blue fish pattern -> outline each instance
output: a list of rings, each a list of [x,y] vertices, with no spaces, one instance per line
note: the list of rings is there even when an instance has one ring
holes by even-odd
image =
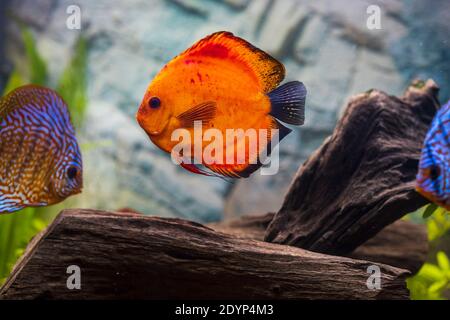
[[[419,164],[419,170],[416,181],[416,190],[429,200],[440,206],[450,210],[450,120],[450,101],[440,108],[432,122],[431,127],[426,136]]]
[[[82,186],[82,159],[74,129],[71,123],[68,108],[62,98],[54,90],[34,85],[26,85],[15,90],[0,100],[0,213],[10,213],[28,207],[34,207],[50,205],[62,201],[69,196],[81,192]]]

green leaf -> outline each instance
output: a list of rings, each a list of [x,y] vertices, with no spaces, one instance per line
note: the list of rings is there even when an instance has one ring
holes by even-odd
[[[419,272],[421,276],[428,280],[433,282],[440,281],[444,278],[445,278],[445,274],[436,266],[432,264],[428,263],[425,263]]]
[[[428,292],[431,294],[441,293],[446,287],[448,282],[445,279],[434,283],[428,288]]]
[[[450,270],[450,263],[448,258],[444,252],[443,251],[439,251],[437,254],[437,261],[440,268],[444,271]]]
[[[450,264],[449,257],[443,252],[438,252],[436,255],[436,264],[426,263],[417,274],[407,279],[407,285],[410,292],[411,299],[420,300],[424,300],[445,299],[445,291],[450,289]],[[446,241],[443,237],[447,234],[450,229],[450,216],[444,208],[438,207],[434,212],[430,218],[426,220],[428,231],[428,237],[430,245],[434,247],[443,240]],[[423,216],[423,212],[427,209],[428,205],[416,211],[417,215]]]
[[[83,152],[87,152],[91,150],[103,147],[110,147],[114,145],[113,141],[110,139],[103,139],[105,140],[101,140],[86,142],[80,144],[80,147]]]
[[[34,229],[35,229],[37,233],[38,232],[42,231],[46,226],[45,220],[44,222],[42,219],[34,219],[32,224]]]
[[[74,49],[74,54],[69,64],[63,72],[58,84],[56,91],[60,94],[67,104],[69,108],[74,125],[78,128],[80,128],[84,119],[87,103],[87,42],[84,37],[80,37],[76,43]]]
[[[24,27],[21,28],[21,29],[24,46],[29,65],[29,79],[31,83],[45,86],[47,81],[47,66],[45,62],[40,55],[37,49],[36,43],[32,34],[30,30]]]
[[[3,95],[5,95],[10,92],[17,88],[26,84],[26,82],[22,77],[19,72],[15,69],[11,74],[5,87],[3,93]]]
[[[33,208],[28,208],[12,214],[8,214],[0,215],[0,230],[1,234],[0,241],[0,278],[6,277],[9,273],[11,268],[14,264],[18,257],[18,249],[25,248],[25,247],[35,233],[34,229],[30,226],[34,218],[35,212]]]
[[[423,214],[423,218],[425,219],[429,217],[437,210],[439,206],[433,203],[430,203],[432,204],[428,205]]]
[[[432,242],[446,234],[450,229],[450,216],[444,208],[439,207],[430,219],[427,220],[428,233],[429,241]]]

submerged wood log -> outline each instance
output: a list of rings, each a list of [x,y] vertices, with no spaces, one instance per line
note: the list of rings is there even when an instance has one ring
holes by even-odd
[[[432,119],[439,106],[437,99],[438,88],[432,80],[425,82],[415,82],[400,99],[375,90],[357,96],[352,99],[332,135],[323,144],[301,167],[295,176],[281,208],[268,228],[265,239],[270,242],[293,245],[313,251],[337,255],[347,254],[372,237],[383,228],[406,214],[415,210],[428,202],[414,191],[414,186],[422,144]]]
[[[217,231],[225,233],[239,238],[256,240],[260,241],[264,241],[264,236],[267,228],[270,223],[273,219],[275,213],[268,213],[264,215],[251,215],[243,216],[239,218],[227,221],[223,221],[214,223],[207,224],[207,226]]]
[[[382,263],[408,270],[412,273],[416,273],[427,259],[429,247],[428,242],[427,231],[425,226],[402,220],[399,220],[383,229],[371,239],[360,246],[354,251],[347,255],[348,257]],[[217,231],[229,234],[240,238],[257,240],[262,241],[268,226],[273,219],[274,213],[269,213],[262,215],[244,216],[238,219],[225,222],[207,224],[208,226]]]
[[[412,274],[417,273],[427,259],[429,249],[427,232],[425,226],[416,224],[407,221],[399,220],[381,230],[374,238],[370,239],[347,256],[356,259],[361,259],[383,263],[409,270]]]
[[[324,299],[404,299],[408,297],[405,281],[408,271],[381,264],[381,289],[369,290],[366,284],[369,275],[366,269],[373,263],[342,257],[329,256],[292,247],[233,237],[213,230],[199,224],[179,219],[150,217],[129,213],[116,214],[90,210],[68,210],[61,213],[47,230],[33,240],[0,292],[0,298],[7,299],[167,299],[173,298],[208,299],[285,299],[289,298]],[[80,266],[81,289],[69,290],[66,285],[68,275],[67,268],[72,265]]]

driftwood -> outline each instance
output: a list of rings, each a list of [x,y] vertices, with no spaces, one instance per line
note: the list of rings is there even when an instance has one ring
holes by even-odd
[[[332,135],[323,144],[301,167],[295,176],[281,208],[269,226],[265,238],[269,242],[292,245],[313,251],[337,255],[348,254],[372,237],[382,229],[404,215],[417,209],[428,202],[415,191],[414,186],[422,143],[434,115],[439,106],[437,99],[438,88],[432,80],[425,82],[416,82],[410,86],[404,96],[400,99],[375,90],[357,96],[352,99]]]
[[[243,216],[239,218],[227,221],[223,221],[215,223],[211,223],[207,224],[207,226],[217,231],[225,233],[239,238],[246,239],[256,240],[260,241],[264,241],[264,236],[267,228],[270,223],[273,219],[275,213],[268,213],[264,215],[251,215]]]
[[[370,239],[347,256],[357,259],[361,259],[383,263],[409,270],[413,273],[417,272],[427,260],[429,248],[427,232],[425,226],[402,220],[399,220],[381,230],[374,238]]]
[[[366,282],[369,276],[367,269],[371,262],[310,252],[302,249],[235,237],[218,232],[199,224],[179,219],[148,217],[130,213],[112,213],[90,210],[68,210],[62,212],[48,229],[33,240],[0,292],[0,298],[7,299],[164,299],[170,298],[209,299],[302,299],[406,299],[408,295],[405,282],[408,271],[381,264],[381,289],[368,289]],[[80,266],[81,290],[66,288],[67,268],[72,265]]]
[[[347,256],[352,258],[382,263],[408,270],[412,273],[416,273],[427,259],[429,249],[427,235],[427,231],[425,226],[402,220],[398,220],[382,230],[376,235]],[[265,215],[260,215],[244,216],[238,219],[225,222],[213,223],[207,225],[217,231],[229,234],[242,239],[250,239],[263,241],[266,229],[272,220],[274,215],[272,212]]]

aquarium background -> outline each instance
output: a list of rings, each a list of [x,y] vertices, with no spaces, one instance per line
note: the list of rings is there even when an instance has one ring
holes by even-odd
[[[0,15],[0,90],[4,90],[12,75],[29,63],[29,51],[24,43],[23,30],[30,32],[39,55],[45,63],[48,85],[57,88],[63,74],[73,86],[85,80],[77,68],[65,73],[80,45],[80,40],[85,41],[86,97],[81,99],[86,106],[78,127],[78,136],[82,145],[85,186],[82,194],[67,201],[62,207],[80,207],[106,209],[130,208],[151,215],[181,217],[203,222],[227,219],[245,214],[259,214],[278,210],[292,178],[299,167],[332,131],[343,107],[352,95],[375,88],[393,95],[401,95],[411,80],[433,78],[441,88],[441,103],[450,98],[450,3],[446,0],[391,0],[387,1],[345,0],[135,0],[124,1],[112,0],[83,1],[46,0],[2,0]],[[308,90],[305,125],[291,133],[280,145],[280,172],[274,176],[262,176],[257,173],[248,179],[227,183],[219,179],[194,175],[172,164],[170,157],[152,144],[136,122],[134,116],[147,86],[155,75],[169,60],[204,36],[220,30],[230,31],[268,52],[285,64],[288,80],[299,80],[304,82]],[[67,9],[71,4],[81,7],[81,30],[71,30],[66,27]],[[381,7],[381,30],[369,30],[367,26],[367,7],[374,4]],[[44,226],[37,224],[36,231]]]
[[[333,129],[342,108],[351,95],[376,88],[395,95],[401,94],[411,79],[432,77],[442,87],[442,100],[449,96],[450,58],[448,37],[450,26],[450,13],[448,1],[353,1],[246,0],[200,1],[164,0],[99,1],[11,0],[5,11],[7,17],[4,65],[19,63],[23,53],[21,39],[18,35],[17,20],[29,26],[35,35],[38,50],[48,64],[50,83],[55,83],[71,56],[76,41],[81,33],[88,41],[88,108],[80,139],[98,145],[84,152],[84,193],[77,199],[82,207],[113,209],[128,207],[150,214],[182,217],[202,221],[220,220],[223,213],[228,216],[277,210],[293,175],[299,166]],[[308,89],[306,124],[282,141],[280,173],[274,176],[254,175],[249,179],[230,184],[220,180],[196,176],[173,165],[168,156],[151,143],[135,121],[134,115],[148,84],[164,64],[203,36],[219,30],[229,30],[269,52],[285,64],[287,71],[287,80],[302,80]],[[381,7],[381,30],[369,30],[366,24],[368,16],[366,9],[372,3]],[[76,4],[81,8],[81,30],[69,30],[66,26],[68,6]]]

